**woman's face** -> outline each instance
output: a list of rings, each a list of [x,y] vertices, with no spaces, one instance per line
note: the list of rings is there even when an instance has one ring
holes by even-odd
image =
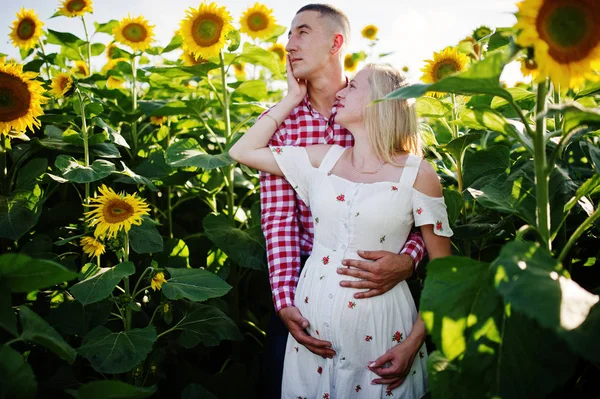
[[[371,74],[371,70],[364,68],[357,73],[354,78],[349,83],[347,87],[339,91],[335,96],[338,100],[337,113],[335,121],[342,126],[347,127],[357,123],[362,123],[366,106],[370,103],[370,96],[371,91],[369,79]]]

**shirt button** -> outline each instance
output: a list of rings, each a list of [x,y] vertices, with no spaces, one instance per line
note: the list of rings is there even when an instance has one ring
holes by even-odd
[[[329,327],[329,325],[326,321],[324,324],[325,327]]]

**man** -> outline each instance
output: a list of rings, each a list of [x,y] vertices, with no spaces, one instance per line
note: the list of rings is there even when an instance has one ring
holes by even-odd
[[[291,145],[336,144],[346,147],[353,145],[353,137],[348,131],[335,123],[337,108],[336,93],[347,85],[347,79],[344,75],[343,62],[350,31],[348,19],[342,12],[330,6],[321,4],[310,4],[301,8],[293,19],[286,48],[290,58],[295,78],[306,81],[308,90],[306,97],[279,126],[270,143],[275,146]],[[288,331],[299,342],[312,352],[323,357],[332,357],[336,354],[331,348],[331,343],[310,336],[305,331],[309,323],[294,305],[294,293],[301,267],[301,257],[310,254],[312,248],[313,230],[312,217],[308,208],[298,197],[287,181],[281,177],[261,173],[262,227],[266,238],[270,280],[275,308],[279,318],[274,317],[268,332],[268,344],[265,370],[268,381],[267,397],[280,398],[283,361]],[[354,295],[358,298],[366,298],[387,292],[398,283],[411,276],[414,268],[424,256],[424,244],[421,235],[417,233],[410,236],[400,254],[383,251],[365,251],[358,254],[369,261],[345,260],[343,264],[357,269],[339,268],[341,274],[359,278],[363,281],[342,281],[340,286],[367,289]],[[389,351],[374,362],[371,369],[381,377],[374,383],[389,384],[391,388],[400,385],[410,366],[407,361],[412,354],[413,348],[403,347],[399,344],[394,352]],[[382,367],[387,361],[390,367]]]

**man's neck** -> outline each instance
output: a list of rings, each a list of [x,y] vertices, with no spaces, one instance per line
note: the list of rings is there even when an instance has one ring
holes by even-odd
[[[346,87],[346,78],[341,72],[335,76],[324,74],[308,82],[308,92],[311,104],[313,108],[327,118],[330,116],[331,110],[336,99],[336,93],[340,90]]]

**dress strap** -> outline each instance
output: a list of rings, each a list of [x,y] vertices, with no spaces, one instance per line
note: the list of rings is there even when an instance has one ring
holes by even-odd
[[[338,145],[333,145],[328,151],[322,161],[318,169],[322,171],[328,172],[332,169],[339,159],[344,152],[346,148]]]
[[[402,174],[400,178],[399,183],[401,185],[405,184],[411,187],[413,186],[417,176],[422,158],[413,154],[409,154],[404,166]]]

